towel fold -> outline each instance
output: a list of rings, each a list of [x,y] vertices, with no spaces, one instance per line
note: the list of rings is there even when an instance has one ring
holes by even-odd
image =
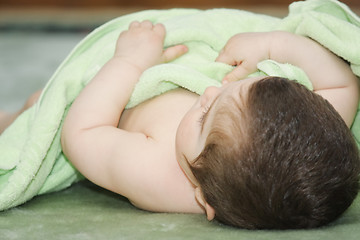
[[[162,22],[167,28],[165,47],[177,44],[186,44],[189,48],[189,53],[172,62],[155,66],[144,72],[126,108],[131,108],[148,99],[178,87],[182,87],[201,95],[207,86],[220,86],[220,82],[224,75],[233,69],[230,65],[215,62],[218,53],[230,37],[240,32],[252,32],[282,30],[309,37],[317,41],[340,57],[348,61],[354,73],[360,77],[360,19],[346,5],[334,0],[310,0],[291,4],[289,8],[289,15],[283,19],[232,9],[219,9],[205,10],[189,9],[149,10],[123,16],[113,20],[97,28],[77,45],[59,67],[47,84],[39,100],[34,106],[23,113],[17,119],[0,137],[0,210],[5,210],[23,203],[37,195],[64,189],[83,177],[78,172],[64,156],[61,149],[60,137],[63,120],[71,104],[82,89],[93,77],[101,67],[113,54],[117,37],[121,31],[126,30],[131,21],[148,19],[154,23]],[[287,64],[281,64],[271,60],[267,60],[258,64],[259,71],[255,75],[272,75],[285,77],[298,81],[311,89],[311,83],[305,73],[300,68]],[[352,131],[360,148],[360,110],[359,107]]]

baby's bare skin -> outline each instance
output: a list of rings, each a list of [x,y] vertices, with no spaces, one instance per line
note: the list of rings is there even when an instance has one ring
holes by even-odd
[[[135,205],[145,210],[167,212],[203,212],[202,208],[196,201],[194,194],[194,189],[177,163],[175,149],[175,135],[180,121],[190,107],[195,101],[193,94],[180,89],[158,97],[124,113],[124,109],[138,80],[143,71],[152,66],[173,60],[187,52],[187,47],[179,45],[163,50],[163,43],[165,35],[165,29],[163,25],[159,24],[154,25],[148,21],[131,23],[128,31],[123,31],[118,39],[114,56],[110,59],[84,89],[73,103],[65,120],[62,132],[62,147],[65,154],[74,165],[83,175],[98,185],[127,197]]]
[[[142,159],[138,158],[136,160],[139,167],[138,172],[143,172],[143,174],[133,174],[134,178],[133,181],[139,182],[136,189],[138,198],[129,199],[135,206],[145,209],[150,209],[154,211],[162,211],[185,212],[200,213],[204,211],[196,201],[194,195],[194,188],[180,167],[176,159],[175,144],[176,132],[181,120],[187,112],[200,96],[183,89],[176,89],[143,103],[134,108],[124,111],[120,119],[119,128],[131,132],[139,132],[146,133],[146,136],[151,139],[152,145],[155,149],[159,149],[159,154],[149,155],[149,152],[144,151]],[[125,146],[130,148],[133,146]],[[147,203],[146,199],[150,200]]]
[[[172,60],[186,53],[185,47],[179,45],[163,50],[163,42],[166,29],[160,24],[153,25],[150,21],[130,23],[129,30],[120,34],[114,56],[103,67],[87,86],[74,102],[65,120],[62,132],[62,145],[64,153],[69,159],[88,179],[101,186],[126,197],[138,207],[151,211],[174,212],[206,212],[209,220],[214,218],[215,213],[213,209],[202,197],[201,188],[194,179],[186,161],[192,161],[199,155],[204,147],[210,124],[204,126],[204,132],[199,123],[202,113],[207,111],[216,97],[222,94],[238,94],[243,89],[239,85],[249,86],[252,80],[243,80],[247,75],[255,71],[257,62],[270,58],[276,61],[293,64],[300,67],[307,73],[313,84],[314,90],[332,103],[350,127],[353,120],[358,102],[358,90],[357,79],[352,73],[348,65],[318,44],[306,38],[283,32],[239,34],[232,38],[219,55],[217,61],[238,66],[224,78],[225,84],[220,88],[208,88],[200,98],[184,90],[176,90],[160,96],[141,105],[132,110],[124,110],[134,87],[143,71],[152,66]],[[215,110],[207,116],[213,116]]]
[[[131,23],[129,29],[120,35],[114,57],[109,60],[86,87],[74,102],[65,121],[62,131],[62,147],[65,154],[78,170],[86,177],[98,185],[127,197],[134,205],[150,211],[203,213],[206,209],[208,220],[214,218],[215,212],[202,197],[201,188],[193,177],[186,161],[195,159],[202,150],[209,130],[210,123],[201,127],[199,123],[203,112],[207,111],[218,96],[226,94],[236,94],[247,89],[254,80],[243,78],[256,70],[256,63],[269,58],[279,62],[290,63],[304,69],[313,83],[314,91],[321,95],[333,105],[350,127],[357,109],[359,96],[357,79],[352,73],[348,65],[318,44],[305,38],[282,32],[242,34],[236,35],[226,45],[216,61],[238,66],[224,78],[225,84],[220,88],[212,87],[207,89],[203,95],[199,96],[183,89],[174,90],[147,101],[130,110],[124,110],[134,87],[143,71],[157,64],[168,62],[186,53],[186,47],[180,45],[164,50],[163,45],[166,29],[160,24],[154,25],[148,21]],[[4,128],[20,113],[12,115],[1,113]],[[208,115],[209,122],[215,113],[214,109]]]

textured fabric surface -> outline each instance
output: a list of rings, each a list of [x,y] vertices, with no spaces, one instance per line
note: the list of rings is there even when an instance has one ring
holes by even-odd
[[[328,226],[317,229],[276,231],[262,230],[257,231],[237,229],[222,225],[216,222],[208,222],[204,215],[189,214],[152,213],[140,210],[132,206],[127,200],[87,182],[74,184],[76,185],[63,191],[39,196],[22,206],[0,213],[0,239],[13,240],[35,240],[40,239],[63,240],[96,240],[100,239],[113,240],[128,240],[133,239],[140,240],[176,240],[180,239],[209,240],[335,240],[343,239],[352,240],[358,240],[360,235],[360,203],[359,198],[343,216]]]

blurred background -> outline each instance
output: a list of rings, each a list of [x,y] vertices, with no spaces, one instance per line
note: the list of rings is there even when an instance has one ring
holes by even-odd
[[[287,16],[288,6],[293,1],[289,0],[167,0],[46,0],[0,0],[0,110],[13,111],[19,109],[30,94],[38,89],[42,88],[62,61],[76,44],[93,29],[109,20],[122,15],[145,9],[161,9],[181,7],[206,9],[223,7],[241,9],[281,17]],[[360,0],[342,0],[359,15],[360,11]]]
[[[182,7],[189,8],[199,8],[203,9],[220,7],[258,10],[268,12],[272,14],[281,15],[285,12],[287,5],[293,1],[289,0],[215,0],[34,0],[30,1],[26,0],[0,0],[0,30],[12,30],[22,28],[30,30],[42,29],[47,28],[47,30],[72,30],[82,28],[93,28],[101,23],[118,16],[132,12],[148,9],[161,9]]]
[[[279,16],[284,16],[287,12],[287,7],[293,0],[34,0],[30,1],[26,0],[0,0],[0,28],[3,30],[11,28],[27,27],[31,29],[42,27],[55,28],[82,28],[80,27],[90,28],[115,17],[131,12],[147,9],[159,9],[180,7],[191,8],[199,8],[204,9],[221,7],[242,9]],[[357,10],[360,6],[360,0],[342,0],[350,7]]]

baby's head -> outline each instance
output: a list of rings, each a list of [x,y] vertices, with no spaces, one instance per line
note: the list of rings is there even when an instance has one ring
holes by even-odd
[[[360,162],[358,149],[350,131],[335,109],[321,97],[295,82],[276,77],[269,77],[265,79],[250,79],[226,85],[213,95],[205,93],[180,125],[178,131],[177,148],[179,162],[187,175],[197,188],[199,202],[209,211],[213,211],[219,221],[233,226],[251,229],[265,229],[308,228],[320,226],[329,223],[340,215],[350,206],[357,194],[359,187]],[[205,123],[201,123],[199,136],[195,136],[185,130],[191,121],[191,116],[196,115],[197,106],[207,112]],[[195,139],[187,142],[181,141],[181,134],[185,134],[188,138]],[[192,141],[197,141],[193,147],[189,147]],[[211,105],[210,112],[206,104]]]

